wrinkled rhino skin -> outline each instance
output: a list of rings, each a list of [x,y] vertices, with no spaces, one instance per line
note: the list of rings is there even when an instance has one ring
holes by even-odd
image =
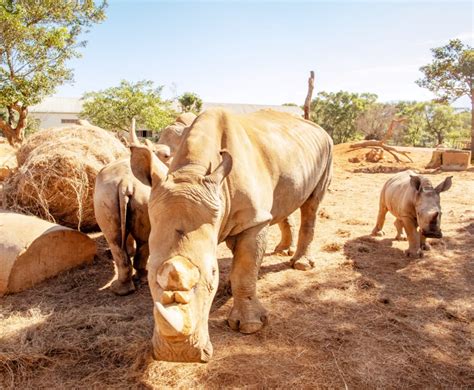
[[[283,233],[278,250],[289,249],[291,233],[287,217],[301,207],[301,224],[296,251],[292,259],[294,268],[306,270],[315,264],[309,256],[309,246],[313,239],[317,209],[331,180],[332,170],[332,140],[326,132],[314,123],[287,114],[271,111],[261,111],[247,115],[234,115],[220,109],[205,111],[184,131],[181,142],[173,158],[168,175],[161,175],[153,164],[154,157],[146,148],[132,147],[131,165],[134,174],[144,182],[152,185],[149,207],[151,225],[148,281],[154,302],[155,329],[153,338],[154,356],[159,359],[177,361],[208,361],[213,353],[208,330],[209,310],[218,285],[217,244],[225,240],[234,255],[230,279],[234,302],[228,320],[230,327],[243,333],[252,333],[259,330],[267,321],[266,311],[257,297],[256,283],[260,265],[265,252],[268,227],[278,222]],[[175,286],[187,286],[178,295]],[[193,272],[192,284],[185,272]]]

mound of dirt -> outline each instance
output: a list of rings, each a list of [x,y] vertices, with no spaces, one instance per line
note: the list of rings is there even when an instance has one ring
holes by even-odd
[[[74,126],[43,130],[30,137],[18,152],[19,169],[5,181],[4,192],[4,206],[11,210],[34,215],[70,227],[85,231],[89,231],[97,227],[94,215],[93,204],[93,194],[96,175],[105,165],[128,154],[128,150],[113,134],[94,126]]]
[[[408,161],[406,157],[400,156],[403,162],[397,162],[390,154],[377,152],[373,147],[357,149],[351,148],[352,143],[335,144],[334,151],[334,162],[336,166],[344,170],[356,173],[394,173],[409,169],[423,170],[426,164],[430,161],[431,155],[433,149],[427,148],[403,147],[397,147],[397,149],[408,153],[413,162]]]

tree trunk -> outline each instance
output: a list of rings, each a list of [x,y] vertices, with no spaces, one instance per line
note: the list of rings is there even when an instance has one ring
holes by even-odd
[[[8,107],[7,106],[8,117],[7,121],[1,120],[0,118],[0,128],[7,139],[11,146],[15,147],[19,145],[23,142],[24,138],[24,132],[27,125],[27,121],[28,109],[26,106],[22,106],[16,103]],[[15,127],[13,124],[14,122],[14,111],[18,112],[18,119]]]
[[[312,95],[314,87],[314,80],[315,76],[314,71],[310,71],[310,76],[308,80],[308,90],[304,105],[304,119],[309,120],[310,118],[310,110]]]

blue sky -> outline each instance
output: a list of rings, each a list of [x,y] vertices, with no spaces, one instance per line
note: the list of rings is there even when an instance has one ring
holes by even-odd
[[[110,1],[107,11],[107,21],[93,27],[85,37],[89,44],[82,51],[83,57],[70,63],[75,71],[75,83],[58,88],[57,96],[80,96],[85,92],[115,86],[123,79],[134,81],[148,79],[165,86],[164,96],[168,98],[187,91],[197,92],[204,101],[237,103],[280,104],[287,102],[303,103],[309,70],[316,70],[315,92],[344,90],[376,93],[381,101],[410,100],[425,100],[434,97],[431,93],[419,87],[413,82],[422,75],[417,69],[431,60],[430,48],[446,44],[449,39],[457,37],[473,46],[473,8],[471,2],[441,1],[325,1],[213,1]],[[457,102],[457,106],[470,106],[466,99]]]

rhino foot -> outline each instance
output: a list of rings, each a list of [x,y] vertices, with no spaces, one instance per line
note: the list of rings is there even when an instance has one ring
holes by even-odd
[[[431,249],[431,245],[427,243],[423,243],[425,244],[421,244],[421,249],[425,251],[429,251]]]
[[[406,256],[408,257],[415,258],[419,258],[423,257],[423,253],[421,249],[415,250],[411,250],[409,249],[405,251]]]
[[[148,283],[147,270],[142,270],[138,271],[137,269],[137,271],[133,277],[133,280],[135,284],[140,285],[147,285]]]
[[[303,256],[297,259],[293,258],[291,261],[291,264],[293,268],[298,270],[305,271],[309,270],[313,268],[314,268],[315,264],[314,260],[306,256]]]
[[[133,282],[134,281],[130,280],[129,281],[124,283],[119,281],[120,280],[115,280],[110,287],[111,291],[115,294],[121,296],[127,295],[135,291],[135,287]]]
[[[385,235],[384,231],[383,230],[379,230],[376,228],[374,228],[371,234],[373,236],[381,237]]]
[[[278,246],[275,249],[273,254],[277,255],[278,256],[290,256],[294,255],[295,251],[295,248],[286,248]]]
[[[256,297],[254,298],[239,300],[234,300],[234,305],[231,311],[228,319],[228,323],[231,329],[247,334],[255,333],[268,323],[266,311]]]

